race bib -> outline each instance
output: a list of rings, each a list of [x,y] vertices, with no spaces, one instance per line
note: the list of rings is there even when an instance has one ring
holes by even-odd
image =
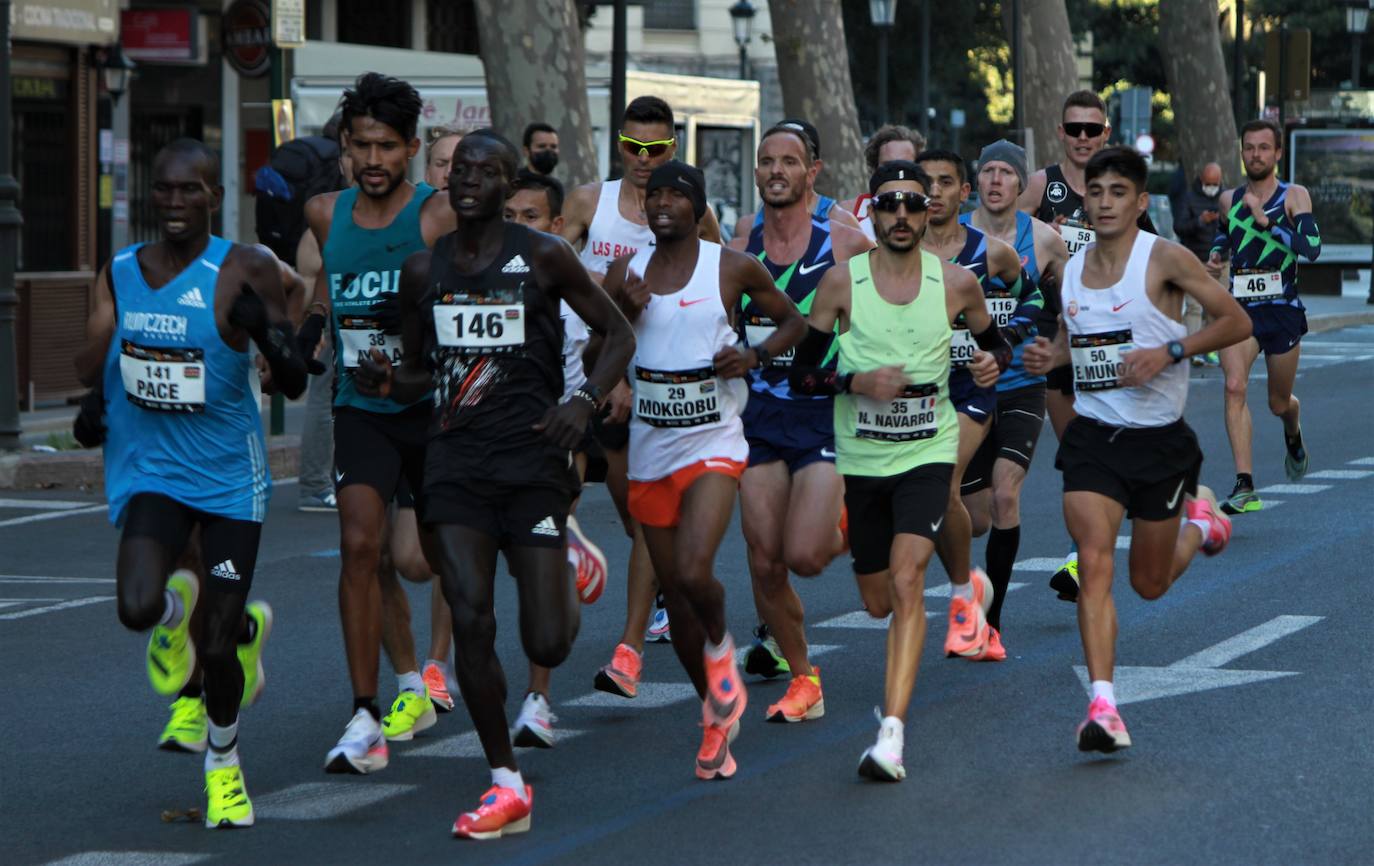
[[[1135,349],[1130,328],[1118,331],[1095,334],[1070,335],[1070,350],[1075,390],[1081,391],[1095,391],[1121,387],[1119,380],[1122,373],[1124,355]]]
[[[1242,303],[1281,299],[1284,295],[1282,276],[1279,271],[1269,271],[1258,269],[1239,269],[1231,275],[1231,290],[1234,297]]]
[[[1073,255],[1087,245],[1095,242],[1095,230],[1085,227],[1063,223],[1059,225],[1060,233],[1067,247],[1069,255]]]
[[[525,346],[525,307],[522,303],[482,303],[436,304],[432,307],[437,342],[440,347],[454,349],[466,354],[483,355],[517,353]]]
[[[933,438],[938,433],[937,416],[938,385],[933,384],[907,385],[899,396],[891,400],[881,401],[865,396],[856,396],[857,415],[855,433],[855,438],[893,442],[905,442]]]
[[[677,428],[699,426],[720,421],[721,417],[718,400],[720,388],[713,368],[679,371],[657,371],[636,366],[634,384],[635,416],[651,426]]]
[[[950,363],[952,368],[961,368],[971,363],[974,353],[978,351],[978,346],[962,317],[952,325],[950,345]]]
[[[997,296],[986,296],[985,301],[987,310],[995,325],[1000,328],[1009,325],[1017,307],[1017,299],[1008,295],[1001,295]]]
[[[745,317],[745,331],[747,344],[752,347],[757,347],[763,344],[776,330],[776,323],[769,318],[755,315]],[[791,367],[795,354],[795,347],[790,347],[782,353],[774,357],[772,361],[772,366],[782,368]]]
[[[350,370],[359,366],[361,357],[370,355],[371,349],[378,349],[390,359],[393,366],[399,365],[401,361],[401,339],[399,335],[389,335],[380,330],[376,321],[363,317],[341,316],[339,323],[339,340],[344,366]]]
[[[204,352],[200,349],[176,349],[143,347],[125,340],[121,343],[120,369],[127,400],[143,408],[162,411],[203,412],[205,408],[205,375]]]

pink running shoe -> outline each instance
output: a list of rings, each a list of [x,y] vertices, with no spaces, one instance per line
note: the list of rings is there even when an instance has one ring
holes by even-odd
[[[1089,705],[1087,718],[1077,727],[1077,742],[1079,751],[1095,751],[1109,753],[1132,746],[1130,737],[1116,707],[1101,698],[1096,698]]]
[[[1203,553],[1208,556],[1215,556],[1225,548],[1231,536],[1232,530],[1231,520],[1219,509],[1214,492],[1204,485],[1198,485],[1196,497],[1187,501],[1185,508],[1188,520],[1204,520],[1210,527],[1205,534],[1201,547]]]

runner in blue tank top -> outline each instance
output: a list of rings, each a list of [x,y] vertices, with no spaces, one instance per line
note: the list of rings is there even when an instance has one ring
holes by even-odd
[[[1233,491],[1221,507],[1230,515],[1259,510],[1263,506],[1254,490],[1251,443],[1252,423],[1246,396],[1250,370],[1261,351],[1266,359],[1269,410],[1282,420],[1286,448],[1285,471],[1292,482],[1305,476],[1310,461],[1301,436],[1298,398],[1292,393],[1300,358],[1300,339],[1308,331],[1304,308],[1298,296],[1297,258],[1316,261],[1321,251],[1321,235],[1312,214],[1311,196],[1304,186],[1279,181],[1276,172],[1282,153],[1281,131],[1273,121],[1254,120],[1241,127],[1241,152],[1248,183],[1221,195],[1219,206],[1223,214],[1207,269],[1219,276],[1225,254],[1230,258],[1230,291],[1245,309],[1253,324],[1253,337],[1221,352],[1221,365],[1226,378],[1225,419],[1237,476]]]
[[[990,432],[966,468],[962,493],[975,537],[989,533],[984,564],[995,593],[986,615],[990,626],[1002,632],[1000,614],[1019,549],[1020,533],[1020,494],[1047,414],[1045,377],[1030,375],[1023,367],[1024,342],[1013,349],[1012,363],[998,380],[996,415]],[[1064,241],[1057,230],[1016,208],[1016,199],[1027,183],[1027,168],[1024,150],[1010,141],[1000,140],[985,147],[980,154],[977,177],[979,207],[960,221],[1015,247],[1024,275],[1041,290],[1043,304],[1036,322],[1037,330],[1045,330],[1047,320],[1056,316],[1059,279],[1068,256]],[[1070,588],[1077,586],[1066,576]]]
[[[183,693],[177,704],[183,726],[196,730],[177,743],[183,749],[206,752],[207,827],[250,826],[254,818],[237,755],[238,710],[256,698],[263,684],[261,653],[272,623],[271,609],[261,601],[247,605],[270,485],[261,422],[251,380],[257,376],[248,345],[255,342],[269,365],[275,386],[294,399],[306,388],[306,365],[286,317],[279,263],[269,253],[210,235],[210,219],[222,200],[218,156],[197,140],[181,139],[162,149],[154,160],[153,204],[164,239],[120,250],[91,289],[87,344],[75,360],[79,377],[88,384],[102,383],[105,403],[105,469],[111,521],[122,529],[116,570],[118,614],[123,625],[136,631],[151,630],[146,667],[155,690],[168,695],[184,690],[198,661],[203,672],[204,697]],[[197,528],[207,579],[203,587],[191,571],[171,571]],[[188,628],[199,598],[202,612],[198,639],[193,644]]]
[[[789,571],[805,576],[817,575],[847,546],[842,527],[842,482],[834,467],[833,398],[793,394],[787,382],[792,353],[776,358],[762,357],[759,369],[750,371],[751,392],[742,418],[749,447],[748,465],[740,484],[742,522],[761,625],[746,660],[746,671],[766,676],[790,672],[793,679],[785,696],[767,710],[767,717],[779,721],[801,721],[824,712],[818,674],[809,664],[801,603],[788,578]],[[778,286],[805,314],[810,309],[819,280],[828,269],[871,247],[857,228],[815,218],[806,200],[819,168],[810,139],[802,128],[783,124],[766,131],[758,148],[755,180],[764,205],[762,224],[750,233],[746,251],[761,260]],[[740,316],[747,345],[758,348],[777,326],[745,297]]]
[[[335,475],[341,535],[340,614],[353,694],[352,716],[340,741],[326,754],[325,769],[337,773],[369,773],[387,766],[387,737],[406,740],[435,723],[435,708],[420,673],[404,594],[389,564],[382,570],[381,544],[387,538],[388,504],[409,505],[403,490],[419,500],[431,403],[425,398],[403,402],[369,397],[357,391],[354,380],[360,357],[378,349],[398,364],[401,344],[379,301],[396,296],[402,262],[457,225],[452,208],[426,184],[413,185],[406,180],[407,165],[420,145],[415,133],[422,102],[410,83],[368,72],[344,93],[341,105],[345,147],[352,163],[354,188],[315,196],[306,206],[306,219],[322,251],[323,266],[304,331],[317,339],[328,321],[336,346]],[[377,705],[379,657],[385,623],[400,692],[384,720]],[[407,578],[432,579],[433,569],[425,567]]]
[[[970,193],[964,161],[955,153],[944,150],[924,150],[916,161],[929,175],[929,213],[920,247],[971,272],[980,282],[990,314],[1009,345],[1014,346],[1035,333],[1034,319],[1042,305],[1039,292],[1028,278],[1024,279],[1019,257],[1011,246],[959,221],[959,209]],[[969,365],[979,349],[966,323],[956,321],[950,344],[951,370],[948,385],[949,398],[955,406],[959,427],[959,442],[951,490],[937,550],[950,578],[952,597],[971,598],[985,585],[988,590],[984,611],[989,610],[994,593],[983,570],[971,568],[972,523],[960,495],[967,465],[986,437],[997,408],[996,387],[978,388]],[[998,629],[990,628],[982,652],[972,652],[963,637],[967,631],[954,604],[950,606],[946,653],[977,660],[1002,660],[1005,656]]]

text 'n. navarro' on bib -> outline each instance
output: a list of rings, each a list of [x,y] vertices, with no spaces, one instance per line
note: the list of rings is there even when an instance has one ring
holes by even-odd
[[[121,344],[120,371],[127,398],[130,402],[145,409],[180,412],[204,413],[206,400],[204,350],[197,348],[149,348],[124,340]]]
[[[472,355],[512,354],[522,352],[525,346],[526,332],[526,311],[523,301],[512,303],[506,300],[493,300],[461,295],[448,295],[433,306],[433,314],[436,340],[439,346]]]
[[[721,418],[719,402],[719,382],[712,367],[689,370],[668,371],[654,370],[636,366],[634,386],[635,414],[642,422],[655,427],[692,427],[718,422]]]
[[[1236,299],[1242,303],[1275,300],[1284,298],[1284,289],[1281,271],[1276,270],[1258,269],[1238,269],[1231,274],[1231,292]]]
[[[898,397],[884,401],[861,395],[857,396],[855,438],[894,442],[906,442],[934,438],[938,432],[937,417],[938,385],[931,383],[906,386]]]
[[[338,323],[340,348],[344,365],[350,369],[358,368],[362,357],[369,356],[372,349],[378,349],[389,358],[393,366],[400,365],[402,344],[400,335],[389,335],[384,333],[376,320],[365,317],[341,315]]]
[[[1128,329],[1092,334],[1070,335],[1070,350],[1075,389],[1082,391],[1092,391],[1119,388],[1123,367],[1123,356],[1134,349],[1132,331]]]

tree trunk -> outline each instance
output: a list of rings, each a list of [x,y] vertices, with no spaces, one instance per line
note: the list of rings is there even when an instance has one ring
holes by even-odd
[[[806,119],[816,126],[821,135],[821,153],[827,167],[817,180],[817,191],[839,198],[847,198],[866,190],[867,182],[856,105],[845,46],[846,42],[840,4],[831,0],[770,0],[769,7],[778,72],[787,116]]]
[[[569,188],[598,179],[595,153],[588,104],[583,41],[574,0],[476,0],[480,47],[493,126],[519,148],[525,125],[534,121],[546,121],[559,131],[561,178]]]
[[[1241,176],[1238,156],[1237,131],[1232,105],[1227,66],[1222,53],[1216,0],[1171,0],[1159,4],[1160,47],[1172,98],[1180,158],[1190,184],[1208,162],[1217,162],[1222,168],[1224,182],[1228,187],[1238,184]]]
[[[1028,134],[1023,142],[1027,152],[1028,166],[1032,171],[1057,160],[1061,153],[1057,135],[1064,99],[1079,87],[1074,54],[1074,44],[1064,0],[1020,0],[1020,29],[1021,65],[1024,81],[1017,83],[1022,102],[1022,117]],[[1010,3],[1003,2],[1004,24],[1011,39]]]

